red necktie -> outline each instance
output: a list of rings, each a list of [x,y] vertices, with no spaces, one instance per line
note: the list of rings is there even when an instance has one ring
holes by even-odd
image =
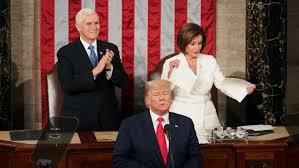
[[[159,122],[156,130],[156,134],[158,142],[160,147],[160,151],[163,159],[164,160],[164,164],[166,165],[167,159],[167,151],[166,142],[164,130],[162,124],[162,122],[165,120],[161,117],[160,117],[156,120]]]

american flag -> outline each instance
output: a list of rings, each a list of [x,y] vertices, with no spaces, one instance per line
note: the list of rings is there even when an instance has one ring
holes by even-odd
[[[129,82],[128,87],[122,90],[120,94],[123,113],[131,113],[143,104],[143,88],[144,84],[148,79],[148,75],[163,56],[178,51],[176,44],[176,36],[180,27],[183,23],[192,22],[197,23],[203,27],[207,34],[207,44],[204,53],[213,55],[215,51],[215,0],[41,0],[41,6],[40,37],[41,88],[42,100],[42,123],[45,124],[48,118],[46,76],[47,72],[51,71],[54,65],[57,61],[56,54],[59,48],[80,36],[75,27],[75,14],[82,8],[89,8],[93,9],[99,14],[100,24],[100,32],[99,39],[108,41],[117,45],[119,49],[122,62],[129,77]]]

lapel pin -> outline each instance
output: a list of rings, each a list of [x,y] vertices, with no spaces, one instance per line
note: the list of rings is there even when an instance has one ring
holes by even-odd
[[[175,127],[178,128],[178,125],[175,124]]]

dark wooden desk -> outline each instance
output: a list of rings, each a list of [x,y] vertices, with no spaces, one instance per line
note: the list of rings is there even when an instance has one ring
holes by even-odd
[[[200,145],[199,148],[202,152],[204,157],[204,168],[287,168],[299,168],[299,152],[298,150],[292,141],[288,136],[287,138],[282,138],[270,141],[261,141],[213,143]],[[86,132],[84,133],[78,133],[82,143],[72,144],[70,145],[65,158],[58,163],[58,168],[108,168],[112,167],[111,158],[114,142],[98,142],[92,132]],[[29,144],[0,140],[0,168],[31,168],[32,166],[30,159],[31,154],[35,146],[34,144]]]

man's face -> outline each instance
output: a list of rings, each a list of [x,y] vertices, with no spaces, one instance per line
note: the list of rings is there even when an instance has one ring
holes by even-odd
[[[171,92],[169,88],[167,87],[157,86],[159,87],[156,87],[149,89],[148,93],[145,98],[146,105],[155,113],[161,116],[165,114],[169,111],[170,106],[172,102]]]
[[[80,35],[83,39],[85,41],[89,43],[91,43],[98,37],[99,33],[100,26],[99,24],[99,20],[98,16],[94,13],[90,13],[92,14],[85,14],[83,17],[83,18],[82,22],[77,25],[76,26],[77,30],[79,31]]]

